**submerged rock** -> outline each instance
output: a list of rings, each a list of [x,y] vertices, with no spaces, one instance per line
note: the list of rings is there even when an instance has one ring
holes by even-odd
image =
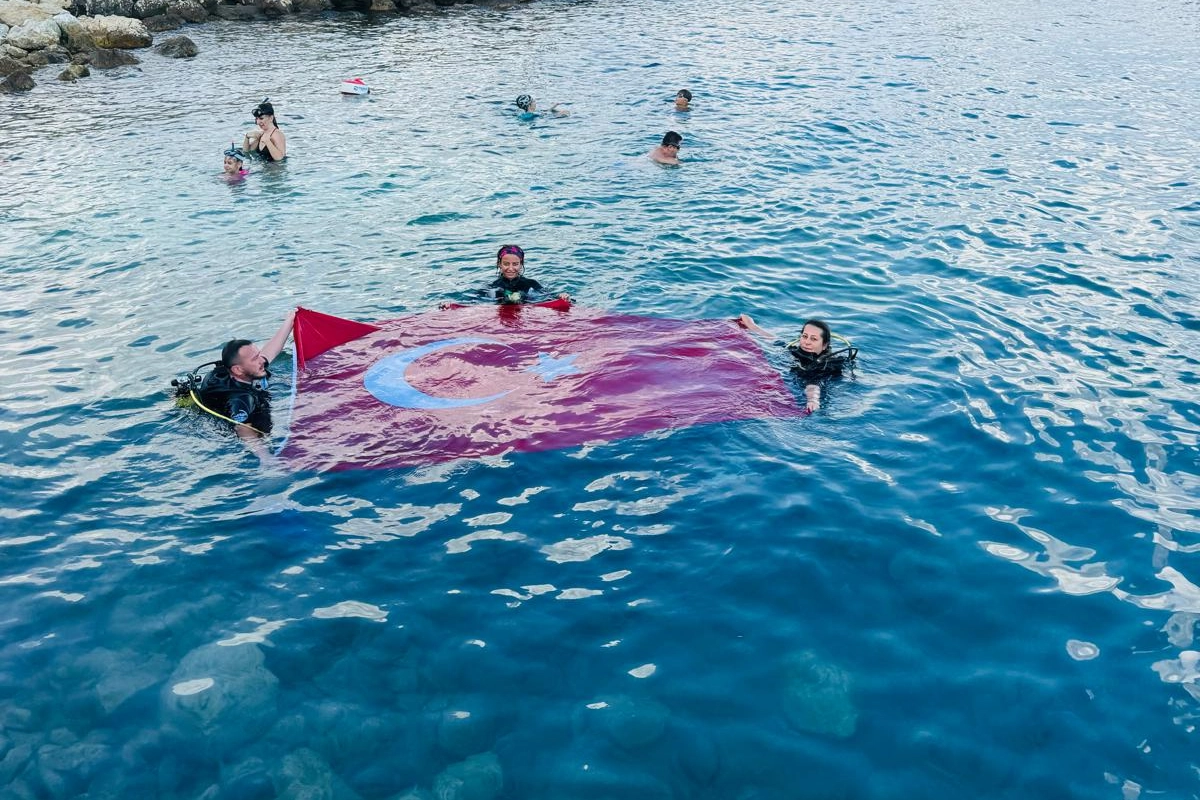
[[[805,651],[792,655],[785,659],[783,667],[783,712],[789,723],[797,730],[844,738],[854,734],[858,713],[851,699],[851,682],[849,674],[837,666],[821,661],[813,652]]]
[[[503,772],[498,757],[492,752],[470,757],[449,766],[438,775],[434,784],[434,797],[438,800],[492,800],[498,796],[503,787]]]
[[[122,50],[106,49],[97,49],[88,56],[88,60],[91,66],[97,69],[110,69],[127,65],[139,64],[141,60],[132,54]]]
[[[26,72],[16,72],[11,74],[0,83],[0,92],[5,93],[18,93],[32,90],[36,85],[31,76]]]
[[[168,38],[153,49],[161,55],[173,58],[194,58],[198,53],[198,49],[194,42],[188,37],[184,35]]]
[[[271,727],[277,714],[278,680],[264,666],[263,654],[256,645],[224,646],[214,644],[202,646],[188,653],[168,680],[162,695],[163,718],[176,734],[212,755],[222,755],[258,738]]]

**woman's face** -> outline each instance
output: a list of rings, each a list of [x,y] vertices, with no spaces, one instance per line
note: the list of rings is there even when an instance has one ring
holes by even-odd
[[[274,127],[274,120],[273,115],[265,114],[256,118],[256,126],[265,131]]]
[[[813,325],[809,324],[804,326],[799,339],[799,345],[800,349],[807,353],[816,354],[820,353],[825,349],[826,345],[823,338],[823,333],[821,329]]]
[[[520,275],[522,268],[522,261],[517,255],[510,253],[506,253],[501,258],[499,264],[499,269],[501,274],[505,279],[512,280]]]

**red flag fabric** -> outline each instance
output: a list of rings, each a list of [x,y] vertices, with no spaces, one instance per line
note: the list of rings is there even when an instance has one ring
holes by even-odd
[[[777,370],[767,364],[758,345],[732,320],[689,321],[526,306],[484,305],[444,309],[377,324],[378,329],[307,358],[307,369],[299,371],[289,436],[278,454],[295,468],[316,470],[408,466],[518,451],[555,449],[640,435],[651,431],[731,420],[799,416],[803,410]]]
[[[304,369],[309,360],[332,348],[377,330],[376,326],[344,319],[298,307],[293,328],[296,364],[300,369]]]

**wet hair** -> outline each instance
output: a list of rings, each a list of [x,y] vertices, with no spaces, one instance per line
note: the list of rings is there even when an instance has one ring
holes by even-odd
[[[662,142],[662,146],[679,146],[683,138],[679,133],[672,131],[668,131],[663,137]]]
[[[253,344],[250,340],[240,339],[233,339],[228,342],[222,347],[221,354],[221,363],[227,371],[238,362],[238,355],[242,347]]]
[[[522,111],[527,111],[532,104],[533,106],[533,98],[528,94],[521,94],[516,99],[515,103]]]
[[[519,246],[510,244],[500,247],[497,254],[497,268],[499,269],[502,258],[506,255],[516,255],[520,260],[522,268],[524,264],[525,255],[523,250]]]
[[[810,325],[816,327],[821,331],[824,349],[828,349],[831,338],[831,330],[829,325],[823,321],[818,319],[810,319],[805,321],[801,328],[801,333],[805,327]]]
[[[263,116],[275,116],[275,112],[273,106],[269,101],[269,98],[265,98],[252,112],[252,116],[257,119]]]
[[[689,103],[692,99],[692,93],[686,89],[682,89],[677,92],[676,97],[681,97],[685,98]]]

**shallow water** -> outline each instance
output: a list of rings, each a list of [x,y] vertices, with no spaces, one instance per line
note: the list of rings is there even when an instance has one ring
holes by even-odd
[[[414,785],[446,797],[563,798],[1197,797],[1197,686],[1198,404],[1200,212],[1195,175],[1200,90],[1193,76],[1198,7],[1182,0],[1151,6],[892,2],[865,7],[807,3],[600,0],[367,21],[351,17],[189,28],[201,54],[189,63],[142,53],[143,63],[62,86],[47,71],[29,96],[1,98],[0,435],[4,453],[0,585],[0,781],[14,797],[276,797],[314,786],[337,797],[394,798]],[[530,274],[595,308],[679,318],[729,317],[745,310],[780,332],[819,314],[863,349],[862,365],[810,419],[712,425],[588,447],[405,470],[288,475],[171,407],[166,384],[236,334],[265,339],[295,304],[368,321],[420,311],[487,279],[495,247],[511,240],[526,247]],[[247,111],[269,94],[293,155],[233,186],[218,178],[221,149],[252,125]],[[509,104],[520,92],[573,108],[569,118],[518,122]],[[640,158],[668,128],[684,133],[683,168],[661,169]],[[359,74],[374,88],[370,98],[340,98],[336,82]],[[691,114],[674,114],[668,100],[683,85],[697,94]]]

